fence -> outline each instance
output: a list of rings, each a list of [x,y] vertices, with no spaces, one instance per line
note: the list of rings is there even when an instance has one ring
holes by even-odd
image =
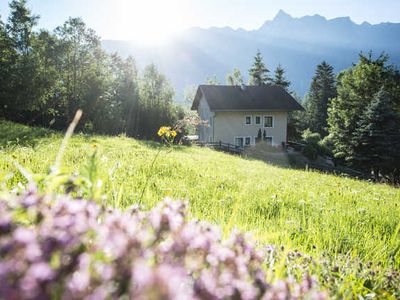
[[[201,142],[200,141],[196,142],[197,145],[203,147],[210,147],[215,149],[218,150],[235,154],[240,154],[244,151],[244,147],[242,146],[238,146],[233,144],[220,142]]]

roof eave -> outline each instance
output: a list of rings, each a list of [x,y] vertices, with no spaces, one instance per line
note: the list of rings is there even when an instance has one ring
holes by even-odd
[[[202,92],[201,87],[202,86],[199,86],[196,92],[196,94],[192,104],[191,109],[193,111],[197,111],[199,105]]]

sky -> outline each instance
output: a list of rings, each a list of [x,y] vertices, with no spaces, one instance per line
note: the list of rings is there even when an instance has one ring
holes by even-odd
[[[145,42],[152,42],[162,40],[191,27],[199,27],[206,28],[214,26],[222,27],[243,28],[249,30],[258,28],[267,20],[271,20],[281,8],[294,17],[319,14],[329,19],[337,17],[350,16],[354,22],[359,23],[366,21],[374,24],[382,22],[393,22],[400,23],[400,0],[261,0],[28,0],[28,5],[33,12],[41,16],[39,27],[51,30],[60,25],[69,17],[82,17],[86,24],[97,32],[103,39],[134,40]],[[8,14],[8,0],[0,0],[0,14],[3,20]]]

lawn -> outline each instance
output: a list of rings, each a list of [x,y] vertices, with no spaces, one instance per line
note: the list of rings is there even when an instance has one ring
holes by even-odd
[[[108,137],[77,134],[69,141],[62,163],[63,172],[69,174],[82,172],[95,151],[96,170],[92,175],[95,181],[101,184],[107,205],[124,208],[139,202],[147,209],[154,206],[165,197],[189,200],[191,217],[218,224],[226,235],[234,228],[252,233],[261,246],[272,244],[283,253],[296,250],[313,259],[306,269],[318,278],[322,286],[338,297],[353,298],[357,295],[376,295],[381,298],[400,297],[400,292],[396,286],[400,267],[400,190],[389,186],[309,171],[287,169],[269,165],[261,161],[247,159],[218,152],[206,148],[177,146],[170,148],[158,143],[139,141],[125,137]],[[0,184],[10,190],[27,182],[10,160],[14,160],[32,173],[46,173],[54,162],[62,141],[62,135],[48,130],[27,127],[0,121]],[[284,277],[290,272],[282,259],[275,267],[274,277]],[[152,161],[159,152],[153,166]]]

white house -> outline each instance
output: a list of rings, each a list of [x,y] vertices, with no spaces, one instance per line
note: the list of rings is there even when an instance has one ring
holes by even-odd
[[[221,142],[244,146],[255,145],[256,140],[260,133],[264,140],[274,146],[281,145],[287,142],[287,128],[288,112],[296,110],[303,110],[302,106],[287,92],[282,87],[274,85],[247,86],[200,85],[198,89],[192,105],[192,110],[197,110],[199,117],[203,120],[207,120],[208,124],[199,126],[198,131],[200,141],[207,142]]]

